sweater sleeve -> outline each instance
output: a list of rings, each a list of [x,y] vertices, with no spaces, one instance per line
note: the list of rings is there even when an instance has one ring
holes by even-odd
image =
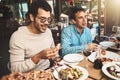
[[[12,35],[11,39],[10,40],[10,51],[9,49],[10,55],[10,59],[11,71],[14,72],[25,72],[29,71],[35,67],[35,65],[32,61],[31,58],[27,59],[25,59],[25,49],[23,43],[22,42],[24,41],[21,41],[20,35]]]

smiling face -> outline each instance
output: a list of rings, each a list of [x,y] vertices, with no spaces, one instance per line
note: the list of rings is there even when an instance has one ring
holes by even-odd
[[[32,32],[37,33],[44,33],[50,24],[51,19],[50,12],[51,11],[46,11],[40,8],[38,10],[38,14],[35,16],[37,17],[35,17],[31,15],[30,16],[31,21],[32,25],[31,27],[32,27],[31,31],[32,29]]]
[[[75,15],[75,21],[76,27],[82,29],[86,27],[87,25],[87,20],[86,13],[83,11],[78,11]]]

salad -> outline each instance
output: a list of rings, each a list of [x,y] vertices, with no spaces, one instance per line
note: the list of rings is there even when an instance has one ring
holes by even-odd
[[[120,65],[119,64],[115,64],[117,65],[114,65],[107,67],[107,70],[112,76],[120,78]]]

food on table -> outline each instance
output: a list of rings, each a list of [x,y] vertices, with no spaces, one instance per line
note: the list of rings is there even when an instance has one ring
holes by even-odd
[[[100,59],[102,60],[100,61],[105,62],[112,62],[113,60],[109,58],[104,57]]]
[[[97,58],[94,62],[94,68],[99,69],[101,69],[104,63],[108,62],[112,62],[113,60],[109,58],[103,57],[101,58]]]
[[[59,75],[60,79],[65,80],[77,80],[78,79],[83,75],[81,70],[79,68],[75,68],[70,67],[63,69],[62,68],[59,72]]]
[[[102,62],[112,62],[114,60],[106,57],[102,57],[100,58]],[[101,52],[101,53],[103,56],[106,55],[106,49],[102,49]]]
[[[120,78],[120,66],[115,65],[107,67],[107,71],[112,75],[115,77],[116,77]]]
[[[12,73],[9,75],[8,74],[7,80],[24,80],[24,75],[22,73],[14,72]]]
[[[102,55],[105,55],[106,53],[106,49],[102,49],[101,52]]]
[[[55,80],[52,74],[52,73],[45,71],[31,71],[31,72],[20,74],[14,75],[9,77],[8,80]]]

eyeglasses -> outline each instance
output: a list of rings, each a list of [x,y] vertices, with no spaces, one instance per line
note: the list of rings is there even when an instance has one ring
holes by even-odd
[[[50,17],[48,18],[44,17],[40,16],[42,17],[37,16],[41,23],[45,23],[47,20],[49,24],[50,22],[51,24],[52,18]]]

